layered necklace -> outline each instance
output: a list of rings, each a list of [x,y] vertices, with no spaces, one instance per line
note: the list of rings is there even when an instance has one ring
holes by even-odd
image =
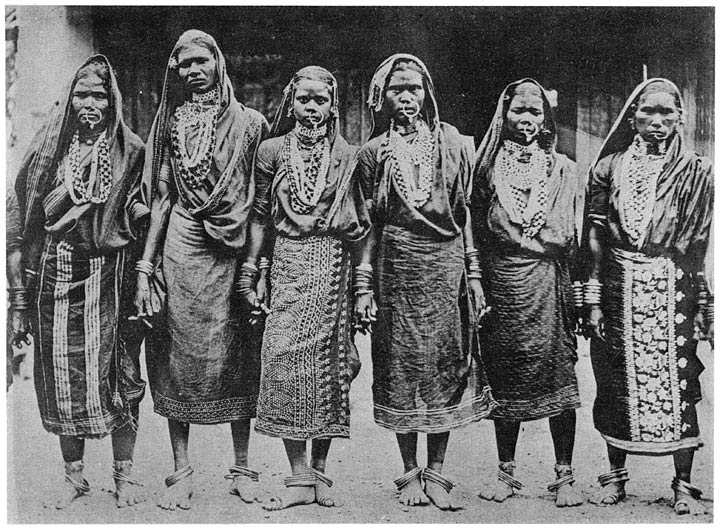
[[[655,145],[645,141],[640,135],[636,135],[623,159],[619,177],[619,198],[621,209],[621,220],[624,230],[632,241],[636,243],[640,241],[644,235],[650,222],[655,202],[657,179],[664,166],[666,154],[664,145],[658,150]]]
[[[498,176],[496,185],[501,194],[508,198],[503,205],[512,219],[517,219],[522,226],[524,238],[533,238],[545,224],[547,212],[547,195],[549,156],[535,141],[528,145],[523,145],[505,139],[498,153],[495,164],[495,171]]]
[[[100,134],[93,146],[91,157],[89,176],[86,181],[84,167],[80,167],[80,146],[79,133],[76,131],[71,140],[64,170],[64,178],[65,186],[73,202],[77,205],[88,203],[102,204],[109,198],[113,183],[108,144],[105,130]]]
[[[423,120],[418,120],[416,126],[417,135],[411,142],[407,142],[392,125],[389,132],[389,139],[390,165],[393,177],[403,197],[416,209],[422,207],[430,197],[434,176],[434,164],[435,144],[433,136],[427,124]],[[415,170],[417,166],[418,178],[415,177]]]
[[[290,207],[299,214],[308,214],[316,207],[326,187],[330,160],[330,143],[327,137],[327,124],[313,129],[296,122],[294,130],[285,136],[282,155],[290,189]]]
[[[216,143],[216,128],[219,109],[219,98],[220,94],[219,85],[204,94],[192,93],[192,100],[186,102],[175,110],[174,117],[175,121],[171,133],[173,152],[178,164],[180,176],[190,189],[196,189],[201,187],[209,174]],[[192,152],[188,151],[186,137],[189,129],[198,129],[197,139]]]

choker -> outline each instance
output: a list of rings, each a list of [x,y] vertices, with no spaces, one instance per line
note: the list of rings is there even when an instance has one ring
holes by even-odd
[[[220,96],[220,92],[219,85],[215,85],[212,89],[204,93],[192,93],[192,103],[209,104],[218,104]]]
[[[391,124],[391,128],[396,131],[402,136],[406,136],[418,132],[418,122],[417,120],[407,125],[402,125],[398,124],[393,121]]]
[[[672,138],[669,138],[656,143],[645,140],[640,134],[636,134],[632,144],[633,148],[637,153],[652,156],[665,156],[669,144]]]
[[[326,136],[328,131],[328,127],[326,123],[316,128],[312,128],[305,126],[296,120],[294,129],[294,133],[300,143],[307,145],[314,145]]]
[[[80,136],[78,131],[78,141],[87,145],[94,145],[97,140],[105,133],[105,129],[96,133],[86,136]]]

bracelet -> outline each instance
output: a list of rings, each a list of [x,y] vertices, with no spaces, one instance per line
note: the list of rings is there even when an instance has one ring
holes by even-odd
[[[235,288],[236,292],[242,295],[246,295],[254,292],[255,282],[258,272],[257,267],[250,263],[244,263],[242,264],[238,273],[238,277],[235,282]]]
[[[154,265],[150,261],[146,260],[138,260],[135,266],[135,270],[141,273],[145,274],[149,276],[153,274],[154,270]]]
[[[572,286],[573,290],[573,300],[575,308],[583,308],[584,304],[584,284],[580,281],[574,281]]]
[[[478,250],[474,247],[466,247],[465,250],[465,255],[469,255],[474,253],[478,253]]]
[[[29,297],[29,290],[25,287],[8,287],[9,299],[10,305],[13,310],[28,310],[31,305]]]
[[[586,305],[598,305],[601,303],[602,289],[603,285],[596,279],[590,279],[584,284],[583,295],[583,300]]]
[[[373,268],[372,264],[368,263],[362,263],[358,265],[355,268],[356,271],[362,271],[371,273],[373,272]]]
[[[367,289],[362,289],[356,290],[354,294],[356,297],[361,295],[370,294],[374,294],[374,292],[372,289],[366,288]]]
[[[258,267],[254,264],[249,262],[246,262],[241,265],[241,270],[246,270],[251,272],[255,274],[259,272],[259,271]]]
[[[467,279],[469,280],[473,280],[477,279],[478,280],[482,280],[482,276],[483,277],[481,273],[473,272],[468,272],[467,275]]]
[[[268,258],[266,257],[260,257],[258,264],[259,271],[260,270],[266,270],[270,268],[270,262]]]

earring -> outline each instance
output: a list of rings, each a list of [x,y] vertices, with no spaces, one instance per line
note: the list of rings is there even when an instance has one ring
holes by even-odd
[[[288,106],[287,114],[287,117],[293,117],[293,111],[292,106]]]

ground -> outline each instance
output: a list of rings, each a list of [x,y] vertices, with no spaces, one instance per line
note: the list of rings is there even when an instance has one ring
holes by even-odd
[[[143,402],[135,461],[138,479],[143,482],[151,500],[134,509],[115,507],[111,474],[112,455],[109,439],[86,443],[86,476],[92,487],[92,495],[79,499],[64,512],[44,504],[62,482],[62,465],[57,437],[42,430],[31,380],[18,377],[8,392],[8,523],[315,523],[633,523],[712,522],[713,474],[712,356],[706,344],[701,345],[701,357],[707,369],[701,378],[704,398],[698,409],[705,446],[697,454],[692,483],[704,490],[706,515],[676,517],[671,510],[672,457],[628,457],[631,481],[627,484],[628,501],[611,509],[587,503],[577,508],[557,509],[545,486],[554,479],[552,445],[546,420],[524,423],[517,452],[517,476],[526,486],[518,495],[501,504],[483,501],[476,494],[480,487],[494,479],[497,460],[492,424],[486,420],[451,433],[445,473],[458,484],[453,494],[466,508],[455,512],[442,512],[431,506],[410,508],[401,506],[395,499],[393,480],[402,473],[393,434],[375,425],[372,419],[371,368],[367,339],[361,338],[358,342],[364,366],[352,389],[352,438],[333,443],[326,473],[337,482],[334,489],[346,499],[343,508],[328,509],[315,505],[268,513],[257,504],[247,505],[227,493],[228,482],[222,478],[231,462],[231,442],[229,425],[191,427],[191,458],[195,467],[196,490],[193,510],[168,512],[155,506],[165,478],[172,470],[172,461],[165,419],[153,413],[149,394]],[[592,426],[591,407],[595,391],[586,344],[582,343],[577,368],[583,406],[579,409],[575,463],[577,483],[587,499],[597,499],[601,491],[595,477],[608,469],[604,444]],[[262,472],[260,481],[268,491],[279,490],[288,468],[281,441],[254,433],[251,442],[251,466]],[[424,442],[420,454],[424,458]]]

